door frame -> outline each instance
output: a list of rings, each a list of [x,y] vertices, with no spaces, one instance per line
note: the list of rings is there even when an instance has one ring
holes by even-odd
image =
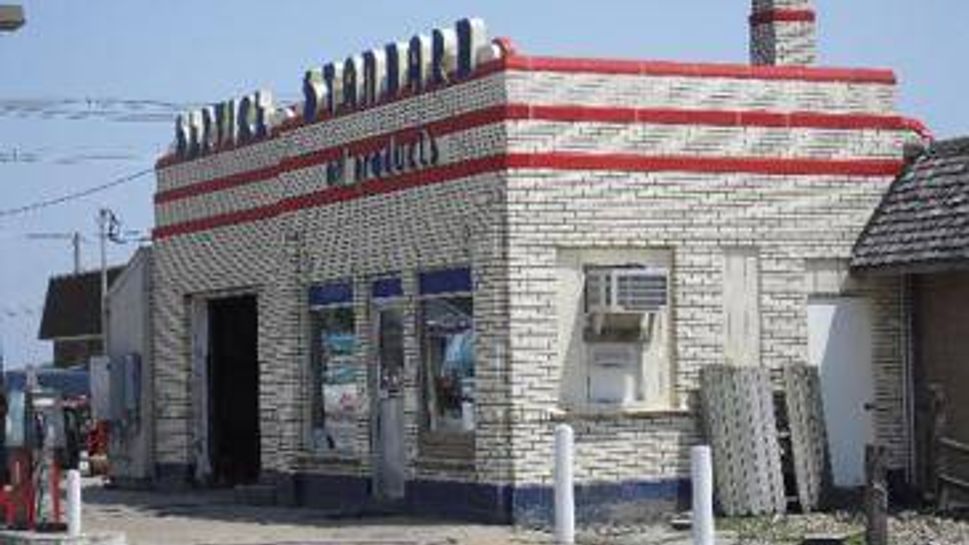
[[[841,302],[863,305],[870,328],[868,332],[869,348],[869,359],[867,367],[868,383],[870,387],[870,399],[866,401],[858,400],[859,403],[863,403],[862,414],[866,415],[862,424],[866,428],[864,441],[876,443],[878,439],[876,416],[874,407],[877,397],[877,388],[875,370],[875,311],[873,301],[864,295],[847,293],[849,294],[826,294],[812,295],[808,297],[805,311],[807,320],[808,360],[809,364],[817,367],[821,378],[822,400],[826,397],[824,391],[825,382],[822,361],[815,362],[811,360],[810,313],[811,304],[828,304],[836,307]],[[832,453],[831,430],[829,429],[827,435],[829,458],[833,458]],[[830,407],[824,402],[825,414],[825,427],[828,428]],[[862,458],[861,463],[864,468],[864,444],[861,448]]]
[[[190,379],[190,393],[192,421],[190,452],[194,480],[199,483],[207,483],[211,478],[213,471],[211,463],[209,444],[210,433],[209,410],[210,389],[209,384],[209,359],[210,355],[209,334],[209,297],[195,296],[190,299],[189,305],[191,314],[189,339],[191,360]]]
[[[256,300],[257,340],[257,389],[261,387],[258,350],[261,345],[258,335],[259,310],[261,306],[262,294],[257,285],[236,288],[190,293],[185,296],[185,308],[188,315],[188,334],[189,376],[190,430],[188,462],[193,466],[192,477],[197,484],[205,485],[209,484],[213,476],[210,447],[210,391],[209,387],[210,331],[209,303],[216,300],[238,297],[251,296]],[[260,439],[260,456],[262,452],[262,444]],[[263,424],[260,416],[259,427]]]
[[[264,468],[262,437],[264,431],[261,416],[261,392],[259,346],[260,297],[256,292],[240,291],[206,298],[205,303],[207,314],[207,337],[208,351],[205,362],[206,376],[205,390],[206,404],[206,431],[209,479],[217,485],[226,476],[224,467],[212,460],[213,452],[218,458],[225,451],[220,446],[224,440],[223,432],[213,430],[217,423],[212,417],[220,418],[223,414],[221,409],[214,408],[213,403],[221,403],[227,394],[223,388],[215,398],[212,394],[216,387],[216,381],[225,380],[224,360],[220,360],[218,373],[212,368],[217,365],[215,356],[219,356],[223,350],[213,350],[213,343],[220,328],[213,328],[213,317],[212,308],[214,304],[230,302],[237,304],[242,300],[252,304],[252,316],[254,331],[254,350],[251,371],[255,373],[253,398],[255,409],[255,438],[246,448],[255,448],[255,480],[249,481],[228,482],[232,486],[251,484],[257,481]],[[239,314],[230,314],[233,318]]]

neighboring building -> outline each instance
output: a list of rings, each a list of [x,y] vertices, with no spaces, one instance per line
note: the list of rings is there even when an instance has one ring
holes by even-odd
[[[281,501],[342,507],[392,499],[428,513],[521,521],[548,517],[551,505],[553,428],[562,421],[575,428],[577,497],[581,517],[642,516],[684,502],[689,486],[689,447],[699,441],[696,397],[698,370],[712,364],[782,366],[810,362],[824,366],[830,390],[840,372],[867,375],[832,397],[849,406],[833,420],[838,485],[860,485],[863,439],[867,434],[888,446],[893,471],[909,464],[898,378],[902,371],[899,281],[847,279],[852,244],[903,164],[903,145],[921,139],[920,126],[895,111],[896,79],[890,70],[796,67],[814,58],[814,13],[808,1],[756,1],[751,19],[753,61],[766,66],[535,57],[518,53],[507,40],[487,41],[479,22],[468,22],[306,73],[304,105],[276,109],[265,92],[186,115],[178,122],[176,152],[158,161],[152,302],[156,469],[159,482],[258,483]],[[837,306],[851,307],[847,323],[831,320]],[[871,314],[847,295],[858,295],[884,313]],[[855,366],[831,365],[838,358],[860,358]],[[863,410],[869,400],[879,404],[873,415]],[[823,344],[848,353],[814,350]]]
[[[969,383],[969,336],[965,333],[969,319],[969,137],[936,142],[927,147],[911,149],[907,167],[894,183],[871,218],[854,249],[852,267],[855,272],[867,276],[889,279],[898,285],[905,304],[894,310],[893,318],[901,322],[905,336],[905,368],[897,377],[906,410],[904,422],[910,442],[906,445],[913,483],[928,496],[935,495],[941,472],[962,481],[957,486],[964,489],[969,475],[969,399],[962,397],[962,388]]]
[[[83,273],[50,277],[38,339],[53,341],[54,364],[59,367],[68,367],[87,364],[90,357],[103,354],[101,304],[101,274],[99,270]],[[109,283],[113,281],[121,271],[121,267],[115,267],[108,270]]]
[[[37,380],[36,385],[42,388],[56,390],[65,398],[88,398],[90,394],[90,381],[88,371],[82,368],[46,368],[42,367],[32,370]],[[23,368],[3,371],[3,385],[6,390],[25,390],[28,380],[28,371]]]
[[[151,351],[151,316],[150,297],[152,266],[152,251],[148,246],[138,249],[112,284],[108,294],[109,323],[108,362],[101,385],[108,387],[92,394],[107,397],[93,402],[101,411],[97,418],[110,421],[110,431],[108,447],[109,476],[116,485],[140,486],[149,483],[154,473],[153,442]]]

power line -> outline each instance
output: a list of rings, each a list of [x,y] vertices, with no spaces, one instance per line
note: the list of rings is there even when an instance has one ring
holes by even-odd
[[[0,219],[23,214],[58,205],[92,195],[138,179],[154,172],[154,168],[148,168],[91,188],[50,199],[18,207],[2,210],[0,210]]]
[[[38,97],[12,98],[0,97],[0,118],[38,118],[42,120],[58,120],[81,121],[88,120],[122,122],[171,122],[178,113],[191,108],[198,107],[195,103],[184,103],[160,100],[104,97],[64,97],[44,98]]]

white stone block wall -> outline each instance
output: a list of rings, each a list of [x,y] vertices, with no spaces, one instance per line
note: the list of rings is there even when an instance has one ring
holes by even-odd
[[[891,181],[891,176],[717,174],[533,169],[512,171],[508,180],[510,300],[515,415],[515,482],[551,484],[550,458],[554,423],[564,418],[576,426],[578,482],[618,482],[677,478],[688,475],[688,446],[699,440],[692,416],[698,372],[704,365],[723,364],[723,249],[739,246],[758,248],[761,274],[761,364],[776,369],[807,362],[807,314],[806,259],[849,257],[853,243]],[[554,348],[556,315],[555,280],[557,250],[606,247],[672,248],[674,255],[672,286],[677,403],[666,412],[561,417],[557,385],[565,364]],[[657,156],[901,159],[903,143],[914,136],[905,131],[621,124],[522,120],[508,124],[511,149],[546,152],[618,153]],[[696,89],[688,90],[690,79],[676,81],[680,103],[665,95],[636,94],[637,89],[666,89],[643,76],[567,75],[539,73],[515,73],[510,80],[509,101],[550,103],[560,97],[586,96],[585,104],[740,109],[752,107],[751,97],[765,98],[761,82],[740,80],[712,82],[694,78]],[[902,467],[906,459],[901,398],[901,325],[897,319],[898,291],[890,282],[874,280],[863,284],[863,292],[875,302],[877,320],[874,346],[878,411],[876,421],[878,438],[890,447],[895,467]],[[833,83],[776,82],[771,107],[776,110],[890,114],[894,112],[892,85],[848,85]],[[518,313],[527,314],[528,321],[513,320]]]
[[[155,345],[158,462],[173,465],[189,463],[192,438],[189,319],[191,298],[249,291],[258,295],[260,388],[263,469],[286,473],[299,471],[368,477],[371,463],[368,406],[360,409],[354,458],[338,460],[309,456],[305,444],[308,413],[309,286],[346,277],[354,279],[360,365],[367,365],[372,352],[366,294],[372,278],[397,271],[404,282],[408,477],[517,485],[549,484],[553,425],[564,418],[575,423],[577,435],[577,479],[582,483],[681,479],[687,476],[687,447],[698,440],[693,399],[700,367],[722,362],[722,248],[734,246],[757,246],[761,262],[762,364],[775,368],[807,361],[805,259],[848,257],[852,243],[890,181],[890,176],[805,175],[626,171],[607,168],[580,170],[517,166],[391,193],[376,194],[317,207],[273,212],[240,223],[163,237],[156,241]],[[506,104],[696,110],[768,110],[779,113],[894,114],[894,86],[876,83],[511,70],[285,132],[269,140],[158,169],[160,193],[260,169],[280,169],[248,184],[156,204],[156,222],[161,228],[259,209],[325,188],[323,166],[285,167],[304,155]],[[673,334],[677,403],[665,411],[576,417],[559,412],[558,383],[562,363],[556,352],[555,273],[557,248],[665,248],[673,251]],[[901,160],[902,143],[912,136],[902,130],[543,120],[525,118],[486,124],[440,136],[444,166],[490,156],[568,153],[665,157]],[[477,427],[473,460],[426,459],[418,450],[418,346],[416,336],[416,273],[421,270],[471,264],[475,281]],[[878,429],[900,466],[904,461],[900,392],[900,324],[880,311],[876,351],[879,400]],[[881,309],[892,311],[898,304],[896,287],[879,280],[865,285]]]
[[[367,477],[370,473],[369,406],[360,407],[354,458],[341,460],[310,456],[306,448],[309,390],[309,318],[307,300],[310,285],[346,278],[354,279],[360,366],[370,367],[372,348],[368,304],[369,282],[379,276],[397,272],[405,283],[407,442],[410,478],[445,478],[449,480],[507,482],[507,437],[503,405],[503,297],[505,281],[502,252],[503,175],[481,174],[462,180],[292,212],[264,219],[156,240],[156,348],[159,372],[156,378],[159,464],[190,464],[192,418],[188,300],[193,297],[217,297],[223,294],[250,293],[258,294],[261,438],[262,470],[316,472]],[[481,329],[477,339],[479,405],[475,460],[458,463],[421,459],[417,452],[418,409],[417,390],[418,348],[416,337],[416,273],[421,270],[474,264],[475,318]],[[418,127],[503,102],[503,76],[498,74],[455,87],[294,130],[269,140],[159,170],[160,192],[284,163],[286,159],[398,130]],[[158,203],[155,219],[159,228],[270,205],[280,200],[324,189],[326,182],[322,166],[289,171],[221,191]],[[505,130],[498,124],[443,137],[438,142],[448,163],[502,151]],[[360,386],[364,400],[369,395],[365,381]]]

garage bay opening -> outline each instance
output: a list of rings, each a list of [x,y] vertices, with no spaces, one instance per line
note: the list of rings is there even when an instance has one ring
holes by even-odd
[[[212,471],[213,484],[229,486],[256,482],[260,471],[260,444],[258,398],[257,317],[257,301],[254,295],[211,300],[208,304],[209,326],[208,388],[209,424],[209,449]]]

